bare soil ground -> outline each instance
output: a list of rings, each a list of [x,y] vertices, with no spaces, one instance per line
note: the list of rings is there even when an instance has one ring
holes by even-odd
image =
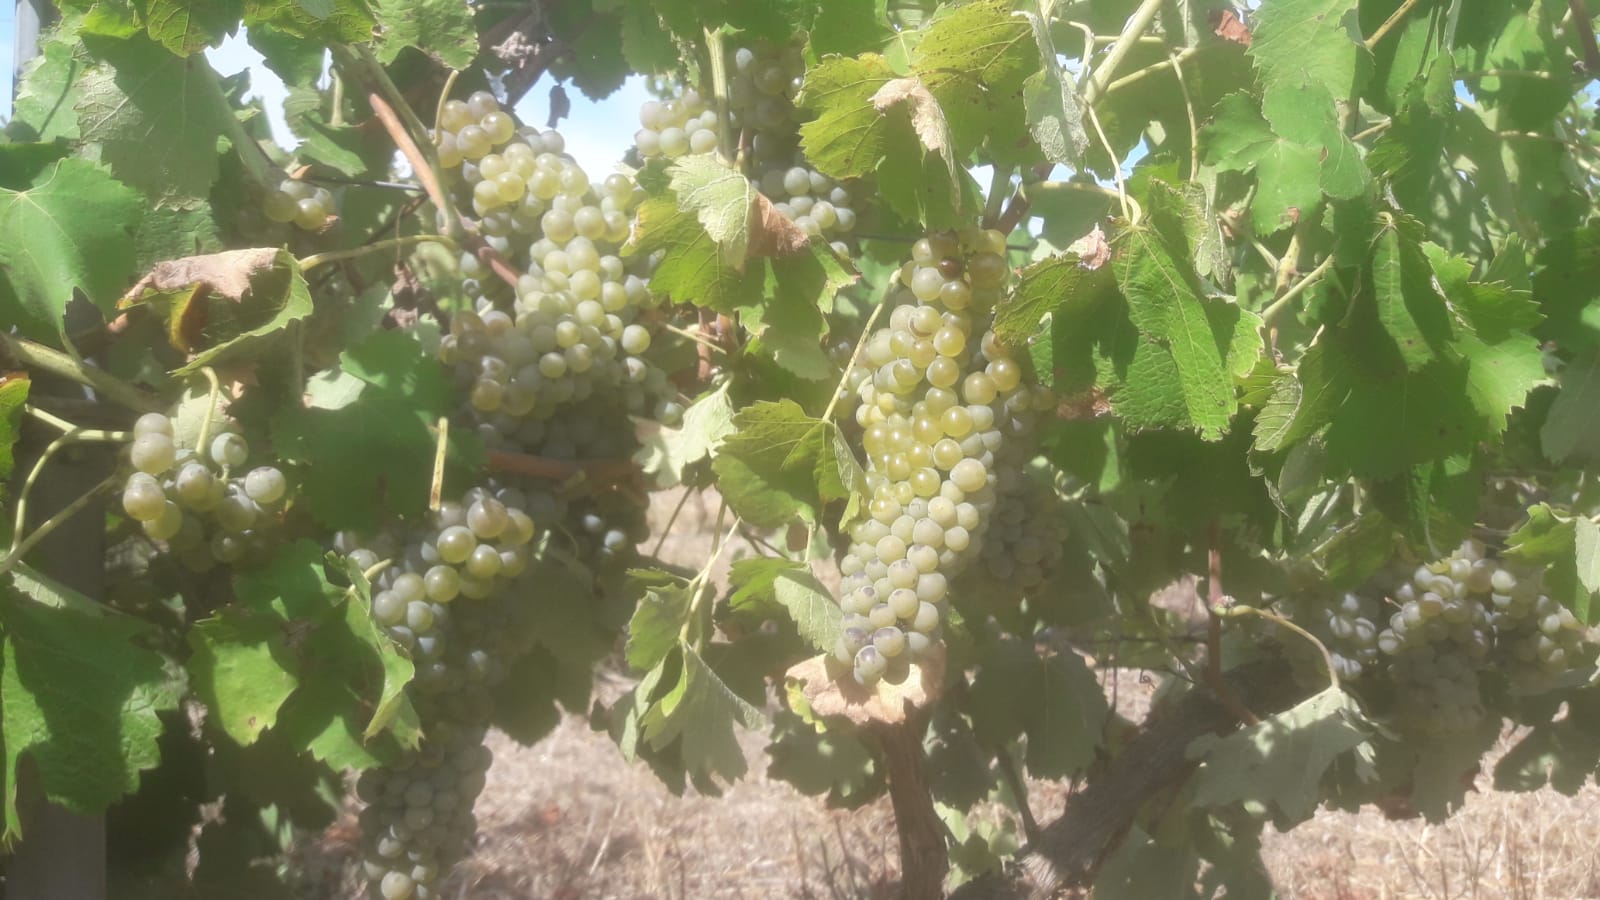
[[[893,896],[899,868],[893,819],[887,798],[855,812],[836,811],[766,776],[765,737],[748,734],[744,743],[750,774],[720,797],[673,796],[645,766],[627,764],[607,736],[592,731],[582,717],[569,717],[551,736],[527,749],[497,734],[490,739],[496,758],[477,808],[480,825],[478,848],[444,883],[441,898],[483,900],[687,900],[691,898],[877,898]],[[1510,898],[1530,900],[1600,896],[1600,861],[1594,842],[1600,827],[1600,789],[1591,784],[1570,798],[1549,790],[1525,794],[1476,793],[1449,823],[1434,827],[1418,820],[1390,821],[1374,810],[1355,814],[1325,811],[1288,834],[1268,833],[1264,859],[1283,897],[1317,900]],[[326,881],[318,890],[325,897],[358,897],[353,809],[309,849]],[[709,555],[717,507],[692,500],[679,515],[662,555],[697,569]],[[1116,675],[1118,706],[1137,716],[1153,687],[1134,672]],[[1044,823],[1059,814],[1067,798],[1063,784],[1031,783],[1034,814]],[[602,673],[596,691],[608,700],[628,687],[625,674]],[[662,530],[678,498],[670,493],[658,499],[652,523]]]

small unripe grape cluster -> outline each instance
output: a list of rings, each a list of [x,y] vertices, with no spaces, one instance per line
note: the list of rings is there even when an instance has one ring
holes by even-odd
[[[950,580],[977,555],[987,515],[995,503],[993,466],[1007,434],[1026,433],[1044,396],[1022,384],[1022,371],[984,328],[1008,270],[1000,253],[1005,241],[1000,233],[973,230],[959,235],[932,235],[915,243],[912,260],[902,272],[888,326],[865,337],[864,364],[847,378],[848,402],[861,429],[869,500],[865,518],[851,526],[849,547],[841,560],[840,604],[846,616],[835,658],[852,666],[857,682],[870,686],[897,667],[926,653],[939,637]],[[940,278],[928,291],[924,272]]]
[[[639,116],[641,127],[634,136],[635,147],[643,160],[658,157],[674,159],[690,154],[703,154],[715,151],[719,143],[717,114],[694,89],[688,88],[675,98],[647,101],[641,106]]]
[[[280,515],[291,497],[285,473],[272,465],[245,469],[251,451],[245,438],[229,430],[208,437],[204,451],[178,446],[173,419],[161,413],[148,413],[136,420],[129,454],[133,469],[122,489],[122,508],[152,540],[162,543],[183,566],[202,573],[220,564],[247,565],[263,563],[276,545]]]
[[[797,42],[775,46],[762,40],[750,46],[736,48],[732,54],[728,102],[734,124],[740,128],[750,128],[754,133],[753,151],[758,160],[777,157],[792,147],[801,116],[794,102],[803,84],[805,65],[802,48]]]
[[[618,253],[631,232],[631,213],[643,195],[630,177],[616,173],[594,184],[580,166],[561,153],[565,144],[557,132],[522,128],[483,91],[464,101],[451,101],[444,106],[438,142],[442,160],[458,166],[487,243],[522,270],[512,309],[500,309],[487,297],[490,275],[476,255],[462,255],[465,293],[476,301],[476,311],[456,313],[440,349],[441,360],[453,366],[474,417],[507,434],[525,421],[546,419],[562,406],[587,401],[594,395],[617,395],[631,413],[672,422],[682,410],[664,374],[645,357],[655,332],[643,315],[657,304],[646,286],[648,259],[625,262]]]
[[[460,596],[474,602],[489,598],[496,590],[523,573],[532,560],[536,524],[524,509],[527,500],[516,490],[478,487],[468,491],[459,502],[444,502],[425,525],[394,534],[385,532],[368,541],[349,531],[335,536],[335,548],[366,571],[386,559],[391,562],[375,576],[371,615],[395,642],[406,648],[419,661],[427,662],[442,658],[446,650],[450,609]]]
[[[467,851],[477,828],[472,806],[484,787],[492,753],[483,744],[484,724],[458,725],[447,720],[433,724],[420,749],[407,755],[398,765],[364,771],[355,785],[357,796],[367,804],[358,816],[363,837],[363,867],[369,883],[369,896],[378,900],[429,900],[439,897],[438,882]]]
[[[268,194],[263,203],[263,212],[271,221],[279,223],[292,223],[298,228],[309,231],[319,231],[325,228],[330,217],[336,213],[335,198],[327,189],[294,179],[284,179],[277,189]]]

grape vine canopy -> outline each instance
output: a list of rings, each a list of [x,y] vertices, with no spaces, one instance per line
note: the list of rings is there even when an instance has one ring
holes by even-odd
[[[1600,589],[1600,230],[1589,220],[1600,167],[1594,131],[1600,47],[1582,0],[966,0],[677,0],[61,2],[22,70],[0,154],[0,804],[14,860],[37,850],[41,809],[105,816],[111,844],[173,880],[171,896],[304,896],[288,849],[355,808],[365,889],[386,900],[455,896],[450,870],[472,852],[492,728],[528,745],[577,714],[675,791],[712,795],[749,773],[743,733],[765,733],[768,774],[847,809],[892,797],[904,897],[1271,896],[1260,836],[1305,822],[1322,806],[1447,819],[1471,788],[1578,790],[1600,764],[1594,593]],[[585,171],[562,135],[569,91],[600,99],[643,75],[653,95],[612,168]],[[241,35],[285,84],[292,153],[273,142],[247,74],[219,77],[202,51]],[[646,516],[652,491],[715,509],[710,556],[686,568],[661,556],[679,517]],[[1155,672],[1163,686],[1140,722],[1107,695],[1120,668]],[[1035,820],[1028,778],[1076,785],[1058,819]],[[591,693],[598,668],[628,673],[621,697]],[[550,92],[549,122],[519,117],[532,90]],[[1513,743],[1484,774],[1484,755],[1507,732]]]

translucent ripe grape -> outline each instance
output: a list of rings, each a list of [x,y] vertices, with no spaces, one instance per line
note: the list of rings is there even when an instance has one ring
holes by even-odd
[[[441,558],[446,562],[453,564],[464,563],[470,556],[477,545],[477,541],[471,530],[464,526],[456,525],[445,528],[440,532],[436,544]]]
[[[689,151],[690,147],[689,137],[683,129],[675,126],[663,129],[659,134],[659,144],[660,152],[670,158],[675,158],[683,155]]]
[[[875,645],[869,645],[862,648],[856,655],[853,666],[854,676],[858,683],[864,686],[870,686],[879,680],[887,670],[888,661]]]
[[[257,503],[266,504],[274,503],[283,498],[287,489],[287,483],[282,471],[272,467],[257,467],[249,472],[244,479],[244,489],[247,495]]]
[[[515,125],[513,119],[506,113],[495,111],[483,116],[478,122],[493,144],[501,144],[510,140],[515,135]]]
[[[486,116],[500,110],[499,104],[493,94],[487,91],[480,90],[469,95],[464,105],[471,118],[475,120],[481,120]]]
[[[1008,392],[1017,388],[1021,384],[1022,372],[1020,365],[1010,359],[999,359],[989,364],[986,369],[986,373],[1000,392]]]
[[[934,267],[918,267],[912,275],[909,286],[914,295],[923,302],[931,302],[938,298],[944,283],[944,279]]]
[[[965,551],[970,545],[970,530],[958,525],[946,530],[945,544],[948,549],[957,553]]]
[[[455,569],[445,565],[437,565],[430,568],[423,577],[424,588],[428,599],[440,604],[452,602],[460,591],[460,578]]]
[[[974,425],[973,415],[968,408],[959,406],[951,406],[941,414],[940,423],[943,430],[946,434],[958,439],[964,437],[973,431]]]
[[[649,349],[651,342],[651,336],[648,330],[642,325],[634,324],[625,327],[622,334],[620,343],[625,352],[634,355],[641,355]]]
[[[171,437],[158,431],[136,436],[130,449],[130,459],[135,468],[142,472],[152,475],[162,474],[171,468],[176,458],[177,449]]]
[[[408,873],[397,871],[390,871],[384,875],[379,885],[380,892],[384,900],[412,900],[415,894],[416,884]]]
[[[237,434],[227,432],[218,435],[212,440],[209,452],[211,459],[219,465],[227,467],[242,465],[248,457],[249,448],[245,440]]]
[[[509,512],[503,503],[493,498],[480,498],[472,503],[466,513],[466,524],[479,539],[486,540],[498,537],[505,531],[510,522]]]
[[[491,579],[500,573],[501,561],[499,551],[489,544],[479,544],[471,553],[464,564],[464,568],[472,577],[480,579]]]
[[[962,382],[962,397],[968,405],[985,405],[991,403],[997,395],[996,383],[985,373],[975,372],[968,375]]]
[[[173,435],[172,423],[168,416],[155,412],[142,415],[135,421],[132,431],[135,437],[142,436],[146,434],[161,434],[169,437]]]
[[[900,628],[893,626],[888,626],[877,629],[873,634],[873,646],[886,657],[892,658],[899,655],[905,651],[905,635]]]
[[[122,497],[124,511],[133,519],[143,522],[153,521],[161,516],[167,501],[166,496],[160,484],[153,476],[137,471],[126,483]]]

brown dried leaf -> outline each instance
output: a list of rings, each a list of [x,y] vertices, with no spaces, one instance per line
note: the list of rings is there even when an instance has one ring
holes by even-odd
[[[904,101],[912,106],[911,120],[913,127],[926,148],[934,152],[948,155],[950,139],[948,124],[941,106],[918,77],[906,77],[887,81],[874,95],[872,100],[878,112],[883,113],[893,106]]]
[[[790,219],[781,213],[765,195],[755,192],[755,214],[750,223],[747,247],[747,255],[751,257],[780,257],[794,255],[805,249],[810,237]]]
[[[1085,420],[1103,417],[1111,412],[1111,404],[1105,393],[1100,388],[1091,388],[1079,393],[1061,399],[1056,408],[1056,416],[1063,420]]]
[[[1069,252],[1077,254],[1081,268],[1093,270],[1098,269],[1110,260],[1111,247],[1098,223],[1096,223],[1091,232],[1078,239],[1068,248]]]
[[[280,251],[276,248],[251,248],[177,259],[158,263],[119,300],[118,307],[123,309],[136,304],[144,291],[167,292],[183,290],[202,286],[207,292],[239,301],[250,287],[253,278],[273,267]]]
[[[903,680],[893,685],[886,678],[870,690],[855,683],[847,671],[840,671],[837,678],[834,669],[843,669],[830,654],[823,654],[798,663],[786,672],[786,679],[798,682],[814,714],[821,717],[841,716],[858,725],[880,722],[895,724],[903,723],[912,711],[932,704],[941,693],[946,660],[943,645],[938,645],[921,663],[911,663]]]
[[[1213,10],[1211,17],[1214,33],[1221,38],[1247,47],[1251,45],[1253,38],[1252,34],[1248,27],[1240,18],[1234,10]]]

